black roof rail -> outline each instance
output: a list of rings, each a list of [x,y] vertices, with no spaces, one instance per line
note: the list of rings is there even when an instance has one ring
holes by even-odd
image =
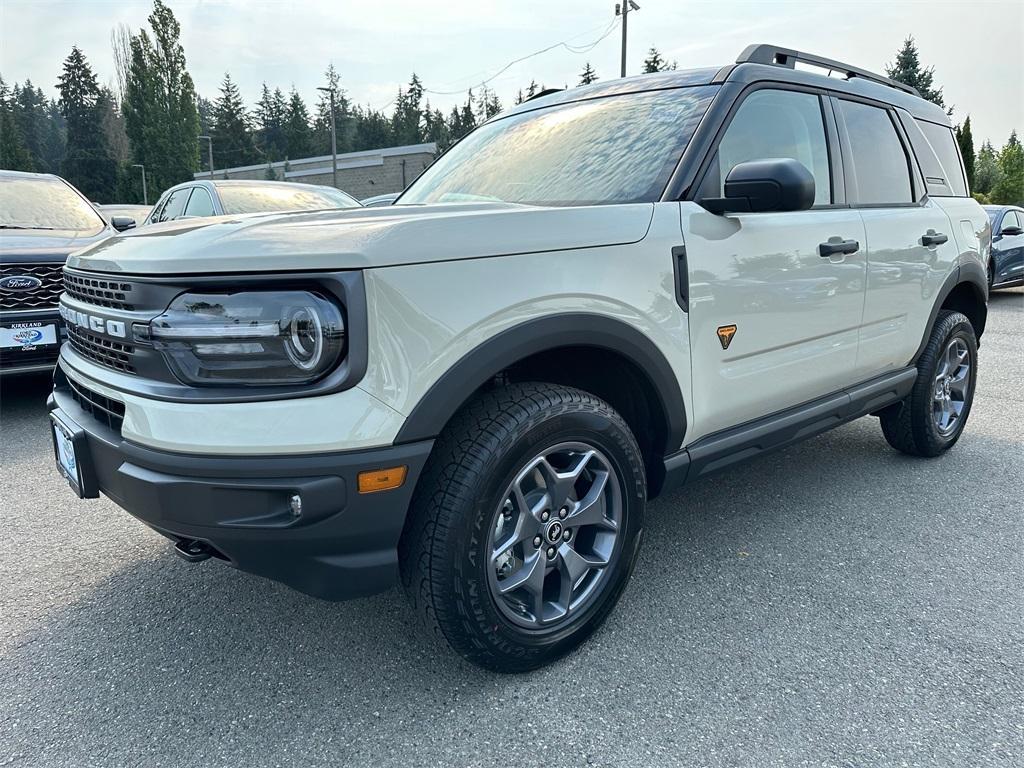
[[[551,94],[559,92],[566,89],[560,88],[548,88],[538,92],[523,101],[528,101],[543,97]]]
[[[743,50],[735,63],[754,63],[783,66],[793,69],[798,62],[841,73],[848,79],[861,78],[882,85],[894,88],[913,95],[920,97],[918,90],[911,86],[851,65],[830,59],[768,44],[752,44]]]

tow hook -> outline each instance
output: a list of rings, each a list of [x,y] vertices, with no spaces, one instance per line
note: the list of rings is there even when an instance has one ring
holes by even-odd
[[[207,544],[198,540],[186,539],[180,539],[174,545],[174,552],[189,563],[197,563],[210,558],[213,554],[212,548]]]

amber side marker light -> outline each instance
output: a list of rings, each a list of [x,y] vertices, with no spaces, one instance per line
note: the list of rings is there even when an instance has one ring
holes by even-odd
[[[358,493],[363,494],[394,489],[400,487],[404,482],[408,469],[404,465],[385,469],[361,472],[358,476]]]

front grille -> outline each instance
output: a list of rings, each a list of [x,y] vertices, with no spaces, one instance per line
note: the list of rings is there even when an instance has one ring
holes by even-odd
[[[72,397],[80,407],[102,423],[119,433],[125,416],[125,407],[123,403],[104,396],[74,381],[70,377],[66,377]]]
[[[131,311],[135,308],[132,302],[132,295],[133,287],[131,283],[107,279],[99,279],[86,277],[64,272],[64,290],[72,297],[80,301],[97,306]]]
[[[0,279],[19,276],[33,277],[41,281],[41,285],[30,290],[18,291],[0,290],[0,310],[29,310],[55,308],[63,289],[62,278],[63,263],[51,263],[49,264],[12,264],[0,266]]]
[[[73,326],[69,324],[67,328],[69,340],[76,352],[93,361],[110,368],[126,373],[132,374],[137,373],[132,361],[134,349],[131,345],[106,339],[77,326]]]

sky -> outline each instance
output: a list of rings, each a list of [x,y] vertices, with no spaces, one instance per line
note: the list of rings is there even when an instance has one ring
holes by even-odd
[[[200,94],[213,100],[226,71],[238,84],[249,107],[255,103],[263,81],[286,92],[294,85],[312,108],[327,65],[333,63],[351,100],[377,108],[389,107],[399,88],[415,71],[426,86],[430,102],[446,111],[465,98],[465,90],[500,72],[508,63],[563,41],[570,43],[512,65],[488,83],[506,105],[533,79],[550,87],[574,85],[588,60],[603,80],[618,76],[621,38],[612,0],[167,0],[180,23],[188,67]],[[727,64],[749,43],[766,42],[819,54],[881,73],[909,34],[915,37],[923,63],[931,67],[957,122],[970,113],[976,145],[987,138],[1000,147],[1013,129],[1024,129],[1024,3],[1020,0],[922,1],[841,0],[753,2],[728,0],[636,0],[642,8],[628,16],[628,74],[639,73],[646,51],[653,45],[681,68]],[[83,50],[103,83],[115,83],[110,33],[120,23],[134,30],[144,26],[152,5],[147,0],[0,0],[0,74],[9,84],[30,79],[52,96],[62,62],[74,44]]]

